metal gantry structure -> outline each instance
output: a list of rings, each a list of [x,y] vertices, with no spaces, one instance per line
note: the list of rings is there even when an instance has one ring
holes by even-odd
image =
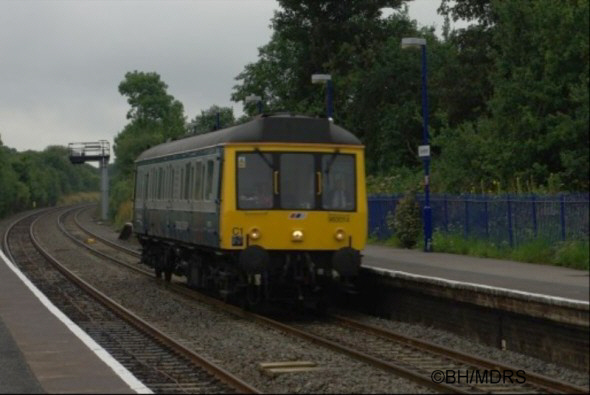
[[[104,139],[97,142],[88,142],[72,143],[68,144],[69,158],[72,164],[81,164],[92,161],[99,162],[99,167],[101,171],[101,216],[102,220],[107,220],[108,216],[108,173],[107,168],[110,157],[110,143]]]

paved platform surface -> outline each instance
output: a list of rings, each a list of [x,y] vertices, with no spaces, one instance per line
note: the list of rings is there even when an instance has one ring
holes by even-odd
[[[442,253],[426,253],[421,251],[401,249],[372,245],[368,245],[363,252],[363,267],[375,267],[425,276],[489,286],[589,302],[590,279],[588,271],[577,270],[555,266],[508,261]]]
[[[136,393],[131,388],[62,322],[49,311],[7,264],[2,254],[0,254],[0,393]]]

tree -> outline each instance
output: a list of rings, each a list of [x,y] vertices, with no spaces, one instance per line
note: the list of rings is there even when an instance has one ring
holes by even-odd
[[[236,121],[233,113],[233,109],[229,107],[220,107],[216,105],[212,105],[209,109],[203,111],[187,124],[188,133],[195,134],[202,134],[216,130],[217,126],[217,115],[219,112],[219,129],[233,125]]]
[[[452,88],[448,97],[463,96],[476,106],[452,105],[447,107],[448,123],[436,141],[443,156],[433,164],[447,177],[446,185],[461,189],[474,184],[495,182],[515,187],[520,179],[532,185],[548,184],[550,178],[562,180],[564,190],[588,190],[589,167],[588,132],[589,22],[588,1],[557,2],[552,0],[525,2],[514,0],[496,1],[460,0],[448,9],[454,16],[476,19],[479,24],[457,33],[450,40],[459,51],[457,59],[460,65],[473,54],[483,53],[482,61],[473,68],[486,79],[476,76],[469,89]],[[471,80],[472,72],[461,66],[462,72],[449,73]],[[470,35],[474,38],[481,37],[466,47],[461,45]],[[466,109],[465,114],[452,109]],[[449,3],[445,0],[441,8]]]
[[[134,162],[141,152],[151,147],[171,139],[175,139],[185,134],[185,119],[183,105],[166,92],[168,87],[155,72],[143,72],[136,71],[126,73],[125,78],[119,85],[119,92],[126,97],[131,108],[126,116],[130,121],[114,139],[114,150],[116,158],[112,173],[112,188],[116,193],[111,194],[110,204],[115,212],[132,198]]]
[[[126,116],[130,121],[120,133],[115,137],[113,149],[116,155],[115,167],[119,174],[128,177],[132,174],[134,161],[141,152],[150,147],[170,139],[178,138],[185,133],[185,121],[183,105],[172,96],[167,93],[167,85],[162,81],[157,73],[153,72],[148,73],[136,71],[126,73],[125,78],[119,85],[119,92],[126,97],[131,107]]]
[[[360,2],[352,0],[306,0],[302,1],[282,0],[278,2],[283,9],[276,12],[272,22],[274,32],[270,42],[259,49],[259,60],[255,63],[248,64],[236,78],[241,84],[235,86],[232,95],[232,100],[241,101],[251,94],[259,95],[265,100],[266,108],[272,110],[286,110],[311,114],[323,114],[323,101],[324,93],[310,82],[311,74],[323,72],[333,74],[335,89],[338,93],[335,97],[335,114],[336,120],[345,113],[351,97],[349,89],[356,70],[370,67],[380,47],[387,37],[384,22],[381,18],[381,9],[385,7],[399,7],[402,0],[371,0]],[[247,111],[251,116],[254,110],[248,107]]]

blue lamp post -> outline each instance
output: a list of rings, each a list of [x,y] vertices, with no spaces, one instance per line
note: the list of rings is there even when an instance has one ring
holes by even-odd
[[[432,210],[430,204],[429,181],[430,150],[428,128],[428,109],[427,86],[427,73],[426,50],[426,40],[422,38],[403,38],[401,42],[402,48],[420,48],[422,56],[422,100],[423,122],[423,144],[419,148],[419,157],[422,157],[424,168],[424,186],[425,200],[423,210],[424,236],[424,252],[432,252]]]
[[[245,98],[245,103],[256,102],[257,104],[258,113],[261,114],[262,114],[263,107],[262,98],[259,96],[252,94]]]
[[[332,119],[334,110],[333,109],[333,82],[330,74],[313,74],[311,78],[312,83],[317,84],[321,84],[326,83],[326,111],[328,119]]]

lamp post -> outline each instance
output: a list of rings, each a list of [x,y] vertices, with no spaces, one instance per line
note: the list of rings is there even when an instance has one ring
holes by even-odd
[[[423,122],[423,144],[419,148],[418,155],[422,158],[424,167],[424,186],[425,200],[423,210],[424,236],[424,252],[432,252],[432,210],[430,204],[429,181],[430,150],[428,130],[428,109],[427,86],[427,73],[426,50],[426,40],[422,38],[403,38],[401,42],[402,48],[420,48],[422,60],[422,100]]]
[[[247,104],[251,102],[256,102],[257,104],[258,113],[261,114],[262,112],[262,98],[259,96],[252,94],[245,98],[245,103]]]
[[[333,118],[333,82],[330,74],[312,74],[311,80],[313,84],[321,84],[326,83],[326,111],[328,120]]]

